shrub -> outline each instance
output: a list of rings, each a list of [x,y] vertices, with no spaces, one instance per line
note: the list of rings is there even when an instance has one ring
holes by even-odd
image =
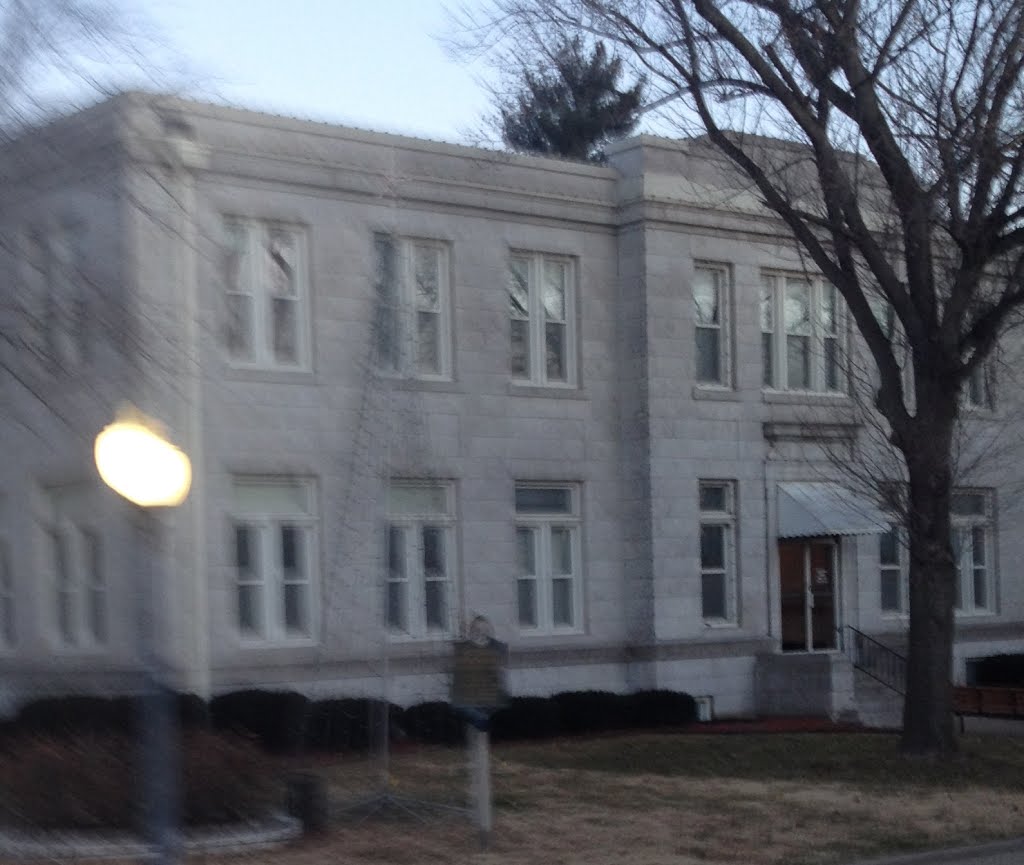
[[[129,697],[113,699],[105,697],[78,695],[68,695],[41,698],[25,705],[20,709],[15,722],[18,731],[53,736],[114,733],[130,736],[134,731],[137,719],[134,701]]]
[[[402,712],[400,725],[406,736],[413,741],[428,744],[459,745],[465,742],[465,721],[449,703],[440,701],[417,704],[407,708]]]
[[[686,693],[667,690],[644,690],[627,695],[624,699],[629,719],[629,726],[638,728],[688,725],[697,721],[696,702],[693,697]]]
[[[1024,654],[1001,654],[984,658],[977,662],[975,668],[975,684],[982,686],[1001,686],[1024,687]]]
[[[611,692],[594,690],[563,692],[556,694],[551,698],[557,707],[561,728],[564,733],[573,734],[600,732],[628,727],[630,721],[627,698]]]
[[[255,737],[265,749],[273,753],[293,753],[301,749],[305,739],[309,708],[309,701],[304,695],[288,691],[278,692],[258,690],[246,690],[218,696],[210,702],[209,712],[214,729]]]
[[[491,719],[491,736],[494,741],[505,741],[521,739],[539,739],[557,736],[561,731],[561,727],[558,706],[552,699],[539,697],[513,697],[508,704],[495,712]]]
[[[0,781],[0,820],[27,829],[129,829],[139,825],[142,794],[139,766],[140,744],[135,739],[115,734],[87,734],[57,738],[50,736],[23,736],[4,758]],[[281,797],[266,760],[254,745],[201,731],[192,731],[183,738],[181,750],[182,818],[188,826],[255,818],[268,812]]]
[[[311,749],[327,751],[365,751],[380,740],[387,730],[389,735],[401,713],[400,708],[376,699],[360,698],[337,698],[315,701],[310,705],[305,742]]]

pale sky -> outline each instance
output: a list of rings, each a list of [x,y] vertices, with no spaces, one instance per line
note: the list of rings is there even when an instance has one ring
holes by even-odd
[[[448,57],[436,37],[450,31],[441,0],[150,0],[122,0],[123,8],[146,15],[187,70],[188,81],[182,94],[275,113],[454,142],[475,143],[483,115],[489,110],[489,96],[473,77],[487,72],[481,65],[473,70]]]

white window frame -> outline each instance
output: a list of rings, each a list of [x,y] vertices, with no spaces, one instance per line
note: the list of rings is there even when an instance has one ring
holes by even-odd
[[[52,601],[52,632],[58,645],[68,650],[90,650],[106,646],[109,639],[109,621],[104,548],[100,534],[95,528],[78,523],[58,513],[54,520],[44,527],[44,556],[51,587],[50,597]]]
[[[0,540],[0,652],[13,648],[17,640],[16,610],[14,584],[14,578],[8,545]]]
[[[400,237],[378,232],[374,235],[375,275],[375,302],[374,337],[376,366],[381,372],[407,378],[446,381],[452,379],[451,289],[450,246],[444,241],[414,237]],[[418,287],[418,256],[422,251],[435,255],[437,283],[437,301],[431,306],[425,305]],[[420,363],[421,337],[420,318],[425,315],[437,318],[437,369],[422,368]],[[394,286],[387,286],[388,268],[393,267]],[[391,258],[390,265],[386,259],[389,254]]]
[[[513,249],[510,253],[506,268],[509,303],[509,369],[513,383],[556,388],[575,388],[577,384],[576,281],[577,261],[570,256]],[[541,289],[547,264],[564,268],[563,318],[550,320],[552,325],[564,327],[563,351],[565,378],[549,378],[547,366],[547,329],[548,321]],[[525,355],[525,371],[516,370],[512,332],[524,321],[527,344]],[[515,270],[525,264],[526,304],[516,299],[518,292],[511,289],[520,285]]]
[[[218,263],[225,314],[225,353],[231,366],[235,368],[294,371],[309,371],[311,366],[310,287],[307,232],[303,226],[269,219],[256,219],[227,215],[222,218],[222,258]],[[294,254],[292,286],[293,296],[278,295],[275,290],[266,252],[275,233],[283,233],[292,238]],[[274,343],[274,301],[294,304],[295,361],[279,358]],[[248,325],[245,329],[248,351],[238,353],[232,345],[235,328],[232,306],[232,298],[240,305],[247,298],[249,309]],[[241,247],[236,250],[231,239],[236,227],[240,233]],[[237,270],[233,277],[230,271],[232,261]]]
[[[769,390],[846,396],[849,388],[846,365],[847,349],[847,319],[844,302],[837,289],[818,276],[802,273],[766,270],[761,275],[760,319],[762,338],[762,386]],[[787,325],[786,307],[787,287],[801,283],[808,286],[809,319],[804,327],[790,329]],[[790,383],[788,358],[790,339],[805,339],[807,343],[808,380],[806,385]],[[826,356],[826,347],[833,341],[835,387],[828,386],[829,366]],[[826,314],[826,300],[830,295],[834,300],[833,322],[830,329]]]
[[[738,621],[737,587],[738,583],[736,545],[736,482],[729,480],[699,480],[698,485],[698,504],[699,516],[698,553],[700,580],[701,613],[704,623],[709,626],[735,626]],[[718,577],[723,584],[721,589],[725,606],[724,615],[708,615],[705,606],[705,580]],[[721,531],[723,560],[720,565],[709,565],[704,560],[703,542],[705,529]],[[712,490],[720,491],[724,496],[724,508],[704,506],[704,494]]]
[[[35,320],[34,328],[41,336],[35,347],[43,353],[47,361],[63,370],[73,372],[79,364],[89,359],[90,341],[87,286],[81,274],[82,250],[77,235],[70,227],[56,226],[47,231],[33,229],[26,232],[22,240],[23,276],[26,287],[26,301]]]
[[[269,645],[280,644],[311,644],[317,640],[319,613],[319,553],[316,485],[312,479],[297,477],[236,476],[233,480],[229,551],[232,574],[234,630],[243,644]],[[305,572],[295,577],[285,573],[283,561],[283,532],[285,528],[294,529],[300,541]],[[305,587],[304,599],[300,596],[300,609],[304,606],[305,626],[298,630],[289,630],[286,620],[286,595],[290,586]],[[281,491],[281,499],[291,495],[294,499],[286,505],[267,502],[256,507],[241,503],[240,498],[247,491]],[[241,595],[243,587],[251,587],[258,603],[253,629],[243,629]],[[250,534],[252,546],[246,549],[250,564],[244,573],[239,558],[239,533],[242,529]]]
[[[452,636],[457,606],[458,566],[454,485],[449,481],[394,479],[389,483],[385,541],[384,594],[384,623],[391,639],[428,639]],[[443,574],[428,572],[425,560],[425,533],[437,532],[442,540]],[[444,601],[440,624],[432,623],[428,613],[430,584],[443,585]],[[441,506],[411,507],[399,501],[403,492],[425,493],[424,499],[437,495],[441,500]],[[392,597],[396,598],[402,621],[397,624],[392,618]]]
[[[972,369],[962,386],[963,404],[967,410],[979,412],[993,412],[995,407],[994,367],[989,357]]]
[[[732,362],[732,286],[731,269],[726,265],[700,261],[695,264],[691,287],[695,332],[694,377],[698,387],[714,389],[730,389],[733,385]],[[717,353],[715,359],[719,375],[715,378],[701,378],[701,351],[703,344],[701,333],[717,334]],[[698,284],[705,275],[709,275],[716,300],[714,311],[718,317],[705,315],[697,298]]]
[[[583,582],[580,501],[580,485],[572,483],[517,482],[515,486],[516,496],[523,490],[556,490],[567,494],[568,506],[562,511],[532,508],[515,502],[516,585],[516,618],[520,634],[527,635],[574,634],[583,632]],[[568,573],[554,572],[553,541],[556,532],[568,532],[568,549],[571,560]],[[555,589],[558,582],[566,582],[571,592],[569,607],[572,622],[555,622]],[[525,584],[532,584],[533,608],[532,624],[523,615],[521,590]],[[532,571],[523,559],[521,541],[527,535],[529,539],[533,563]]]
[[[993,498],[991,491],[976,489],[959,489],[954,491],[951,502],[953,539],[956,573],[956,591],[955,610],[958,615],[993,614],[996,608],[995,582]],[[957,511],[957,501],[966,502],[973,499],[981,506],[974,512]],[[981,604],[978,598],[979,576],[984,597]]]

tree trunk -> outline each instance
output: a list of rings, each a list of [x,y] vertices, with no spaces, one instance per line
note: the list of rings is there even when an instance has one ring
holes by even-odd
[[[901,748],[905,754],[947,757],[957,749],[952,709],[952,658],[956,570],[951,537],[951,503],[953,479],[952,441],[957,412],[955,387],[950,401],[948,387],[929,394],[919,392],[918,408],[912,445],[905,450],[909,480],[907,524],[909,555],[910,624],[906,690]]]

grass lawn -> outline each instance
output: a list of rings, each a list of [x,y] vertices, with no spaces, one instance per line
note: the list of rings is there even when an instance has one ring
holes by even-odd
[[[546,863],[649,865],[807,865],[850,862],[876,855],[1024,835],[1024,738],[964,737],[961,756],[945,766],[898,757],[896,737],[882,734],[698,735],[640,734],[498,746],[492,752],[496,826],[490,849],[483,853],[466,816],[443,810],[406,815],[372,815],[343,808],[381,785],[381,763],[352,757],[305,761],[328,780],[334,815],[330,832],[281,850],[208,861],[254,865],[319,865],[327,862],[384,865],[461,862],[495,865]],[[410,747],[391,754],[389,790],[411,800],[461,805],[466,801],[466,754],[460,749]]]

